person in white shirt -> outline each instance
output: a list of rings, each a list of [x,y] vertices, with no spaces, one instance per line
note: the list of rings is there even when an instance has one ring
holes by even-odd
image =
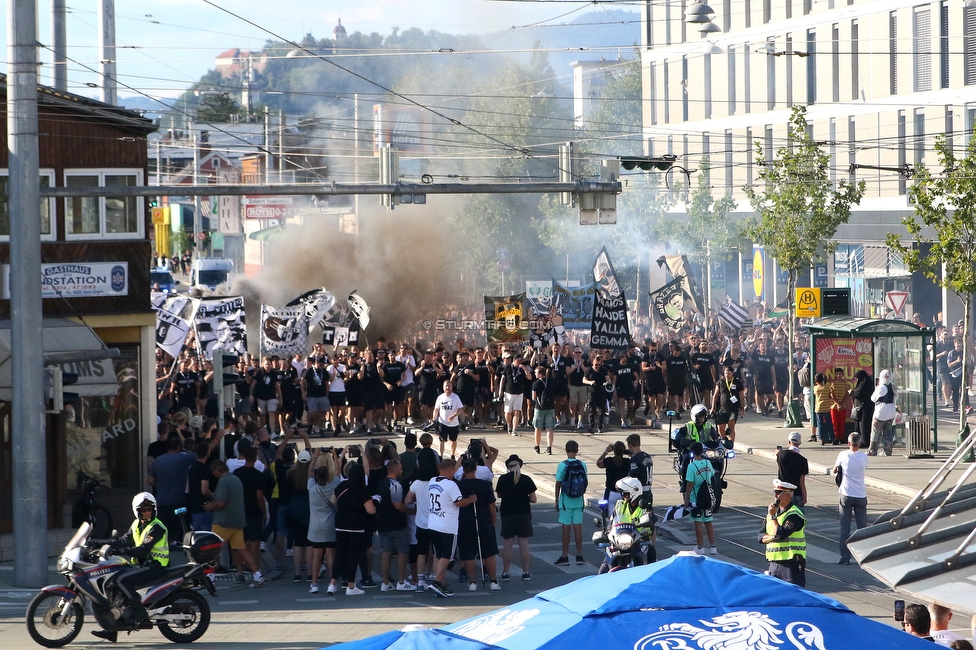
[[[463,405],[459,397],[453,391],[453,386],[450,381],[444,381],[443,386],[444,392],[436,399],[433,412],[433,417],[437,427],[440,441],[439,455],[443,457],[446,441],[451,440],[451,458],[455,458],[458,437],[460,430],[459,416],[463,409]]]
[[[936,603],[931,603],[928,607],[931,618],[930,634],[936,643],[950,648],[952,642],[958,640],[965,640],[965,637],[948,629],[953,613],[950,608]]]
[[[858,530],[867,526],[865,472],[869,460],[867,455],[859,452],[861,437],[859,433],[851,433],[848,439],[848,449],[839,453],[833,467],[833,474],[841,473],[841,482],[839,486],[840,538],[839,544],[840,556],[838,564],[847,565],[851,564],[851,554],[847,545],[851,532],[851,520],[853,515]]]
[[[460,509],[477,501],[477,495],[473,494],[469,497],[463,498],[457,483],[453,480],[454,462],[447,460],[442,460],[439,466],[439,475],[430,480],[428,486],[428,499],[429,503],[428,522],[431,544],[435,557],[435,580],[427,586],[439,597],[448,597],[454,594],[444,583],[447,567],[454,555]]]

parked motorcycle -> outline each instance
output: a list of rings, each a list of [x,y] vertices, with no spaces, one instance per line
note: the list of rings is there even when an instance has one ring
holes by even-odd
[[[729,485],[724,478],[728,468],[727,461],[735,458],[734,443],[728,440],[708,440],[703,442],[703,458],[710,462],[714,471],[712,482],[715,499],[711,509],[713,513],[718,511],[721,505],[724,491]],[[674,452],[672,464],[679,479],[679,489],[683,490],[685,481],[682,469],[687,467],[687,463],[691,460],[689,451],[681,452],[675,436],[676,432],[673,428],[673,420],[678,414],[673,411],[668,411],[669,423],[669,452]]]
[[[634,523],[625,523],[614,521],[611,526],[608,508],[609,502],[605,499],[598,502],[601,512],[601,517],[593,520],[595,525],[601,529],[593,533],[592,540],[597,547],[604,549],[605,555],[605,564],[610,572],[630,567],[644,565],[649,551],[653,549],[651,541],[643,537]],[[650,527],[654,515],[648,511],[638,523],[643,528]],[[601,572],[605,572],[602,565]]]
[[[148,615],[142,620],[123,623],[123,615],[128,608],[127,600],[116,585],[117,577],[133,566],[127,558],[114,555],[111,544],[89,538],[92,528],[90,523],[84,521],[66,546],[57,563],[57,571],[67,578],[67,585],[51,585],[43,588],[32,600],[27,610],[26,623],[31,638],[40,645],[50,648],[62,647],[72,642],[82,630],[86,604],[90,604],[92,616],[102,629],[111,632],[130,632],[157,627],[164,637],[176,643],[190,643],[202,637],[210,625],[211,611],[208,602],[199,592],[203,589],[216,598],[216,590],[208,574],[219,555],[223,541],[212,532],[191,532],[184,535],[183,546],[189,560],[188,564],[167,567],[166,573],[153,586],[139,590]]]

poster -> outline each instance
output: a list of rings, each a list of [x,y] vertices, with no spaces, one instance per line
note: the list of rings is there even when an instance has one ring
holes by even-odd
[[[815,372],[829,372],[832,378],[834,368],[843,368],[846,379],[850,382],[854,382],[854,374],[859,370],[863,370],[873,375],[873,338],[847,338],[827,339],[821,338],[816,341],[815,349],[816,357]]]
[[[596,284],[572,287],[558,281],[553,281],[553,297],[557,311],[563,316],[563,326],[567,329],[590,329],[595,299]]]
[[[213,350],[218,348],[232,354],[243,355],[247,353],[244,304],[243,295],[223,298],[202,298],[197,308],[193,324],[197,342],[198,352],[203,359],[212,360]]]
[[[525,292],[508,296],[484,296],[485,314],[485,333],[488,341],[499,343],[527,341],[529,337],[527,311],[525,304]]]

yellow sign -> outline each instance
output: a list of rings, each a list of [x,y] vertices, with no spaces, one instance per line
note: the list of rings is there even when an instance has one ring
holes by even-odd
[[[754,246],[753,271],[753,283],[754,293],[758,302],[764,300],[764,272],[765,254],[764,247]]]
[[[153,207],[151,210],[151,221],[153,225],[165,225],[169,224],[169,217],[168,213],[169,211],[167,207]]]
[[[803,287],[797,289],[795,309],[797,318],[810,318],[819,317],[822,315],[821,288],[809,288]]]

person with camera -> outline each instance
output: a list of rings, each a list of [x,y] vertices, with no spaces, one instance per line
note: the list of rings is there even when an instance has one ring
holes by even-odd
[[[908,605],[904,608],[904,612],[902,625],[905,632],[911,635],[928,641],[935,642],[935,640],[930,633],[931,623],[931,619],[929,611],[924,605],[912,603]]]
[[[467,449],[457,461],[455,475],[455,480],[461,480],[463,473],[463,462],[469,458],[474,460],[477,464],[476,473],[476,478],[492,483],[494,476],[491,466],[497,457],[499,452],[496,448],[490,446],[485,438],[471,440]]]
[[[460,430],[459,417],[463,410],[463,405],[459,397],[453,391],[453,384],[449,381],[443,381],[443,393],[436,399],[433,414],[433,418],[437,428],[440,441],[439,455],[443,456],[446,442],[451,441],[451,458],[455,458],[458,437]]]
[[[532,400],[535,405],[533,421],[535,440],[534,452],[540,454],[541,435],[544,428],[546,432],[548,443],[544,454],[551,455],[554,436],[555,418],[555,382],[547,374],[547,368],[539,366],[535,368],[536,378],[532,385]]]

